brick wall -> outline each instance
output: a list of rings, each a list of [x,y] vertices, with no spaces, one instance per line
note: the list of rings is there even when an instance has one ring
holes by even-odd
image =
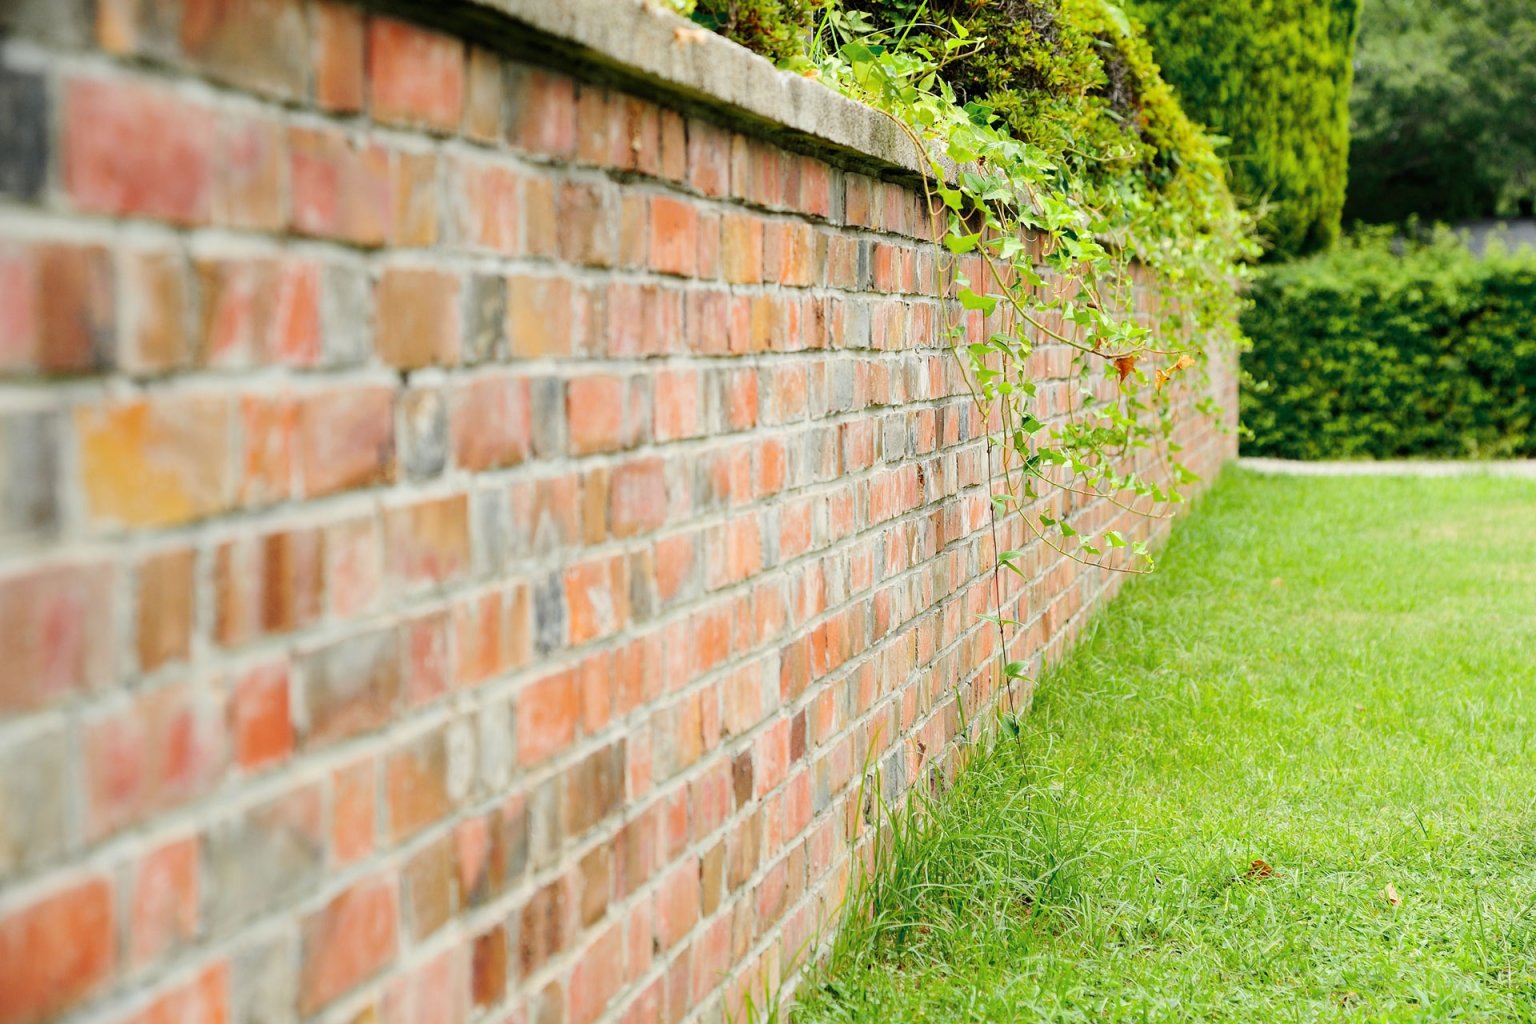
[[[780,974],[835,909],[849,875],[860,769],[877,760],[893,796],[946,757],[957,732],[956,694],[974,714],[994,700],[998,632],[977,617],[997,604],[1027,622],[1014,655],[1034,662],[1058,652],[1118,580],[1029,548],[1027,584],[992,575],[983,427],[941,338],[940,263],[914,190],[870,159],[658,80],[641,87],[582,50],[580,79],[526,61],[531,52],[561,67],[577,50],[466,0],[434,7],[440,29],[318,0],[15,0],[0,57],[0,1022],[551,1022],[713,1020]],[[1191,413],[1182,429],[1196,467],[1214,471],[1233,445]],[[1067,353],[1047,346],[1036,357],[1046,411],[1065,412]],[[701,43],[660,21],[670,44],[765,70],[719,40]],[[607,16],[651,28],[659,17],[624,2]],[[1079,511],[1080,525],[1115,525],[1108,505]],[[474,8],[474,25],[442,31],[443,16]]]

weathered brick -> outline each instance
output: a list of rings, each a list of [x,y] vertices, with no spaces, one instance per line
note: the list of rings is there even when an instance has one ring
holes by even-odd
[[[181,29],[182,52],[199,70],[213,78],[244,88],[286,99],[302,99],[307,90],[309,40],[307,13],[301,0],[182,0],[184,13]]]
[[[525,765],[536,764],[569,746],[574,740],[581,714],[581,696],[579,684],[573,672],[561,672],[532,682],[521,691],[516,700],[516,745],[519,763]]]
[[[157,218],[181,224],[206,223],[211,213],[215,124],[211,111],[170,90],[119,79],[80,79],[69,81],[65,91],[63,141],[63,173],[65,186],[75,206],[85,212]]]
[[[648,434],[651,424],[651,410],[645,382],[639,378],[626,378],[608,374],[594,374],[573,379],[567,385],[567,418],[571,447],[575,454],[615,451],[635,446]]]
[[[623,931],[616,923],[602,932],[581,954],[572,975],[568,1019],[572,1024],[590,1024],[598,1018],[623,986],[624,976],[616,967],[623,959]]]
[[[612,635],[628,625],[630,618],[628,561],[618,558],[592,560],[571,567],[564,573],[564,587],[568,605],[569,627],[569,643],[575,645]]]
[[[519,929],[519,958],[523,976],[527,977],[568,946],[574,934],[574,896],[570,882],[565,879],[556,879],[536,891],[523,908]]]
[[[53,862],[64,852],[71,804],[69,762],[72,752],[68,736],[61,725],[7,741],[0,749],[0,871],[12,877],[19,875],[22,870]]]
[[[474,1005],[482,1008],[499,1006],[505,997],[508,975],[508,949],[506,928],[495,926],[473,939],[471,975],[471,992]]]
[[[0,659],[0,710],[21,711],[51,703],[81,690],[102,688],[112,676],[114,667],[113,629],[115,572],[111,563],[78,562],[39,566],[0,578],[0,640],[7,657]]]
[[[161,552],[142,561],[139,566],[137,580],[137,650],[141,670],[150,671],[170,661],[186,659],[190,652],[195,612],[195,580],[196,552],[189,547]]]
[[[503,103],[505,92],[502,61],[496,53],[480,47],[471,47],[468,60],[465,86],[466,94],[463,127],[464,134],[473,140],[490,144],[498,143],[504,135]]]
[[[402,877],[403,924],[407,933],[417,942],[435,934],[448,923],[456,909],[455,876],[452,835],[442,834],[415,853],[406,863]]]
[[[288,222],[299,234],[338,239],[361,245],[376,246],[384,244],[392,229],[393,206],[390,153],[382,146],[333,129],[290,126],[288,139],[290,196]]]
[[[397,843],[444,819],[452,811],[454,802],[449,793],[449,754],[444,730],[436,729],[412,740],[387,756],[385,763],[389,838]]]
[[[125,253],[119,264],[124,304],[119,360],[124,369],[141,373],[158,373],[185,366],[191,355],[189,276],[185,262],[177,252],[134,251]]]
[[[387,509],[384,514],[384,536],[387,572],[396,587],[406,587],[420,583],[443,583],[466,574],[470,564],[468,501],[464,494]]]
[[[431,151],[419,152],[397,149],[391,156],[391,187],[393,199],[393,221],[390,239],[393,245],[407,247],[422,247],[434,245],[439,239],[440,204],[439,183],[439,161],[436,153]]]
[[[388,722],[402,695],[402,668],[398,634],[394,629],[384,629],[335,642],[302,657],[304,703],[310,743],[341,738],[373,730]]]
[[[532,405],[529,381],[525,377],[478,377],[456,388],[452,410],[452,427],[455,462],[462,469],[481,471],[519,464],[529,457],[532,438]]]
[[[49,102],[45,81],[42,75],[0,67],[0,192],[22,200],[35,200],[40,193],[46,178],[49,156]]]
[[[317,0],[313,6],[314,28],[314,94],[317,104],[325,109],[341,113],[355,112],[362,109],[365,100],[364,27],[364,10],[350,3],[333,0]]]
[[[232,956],[230,989],[231,1015],[234,1024],[277,1024],[290,1019],[297,1000],[298,956],[296,952],[296,937],[286,932],[243,944]]]
[[[244,536],[220,545],[214,556],[214,589],[216,597],[215,639],[224,646],[239,646],[265,635],[286,633],[313,624],[324,613],[324,534],[317,528],[307,528]]]
[[[371,114],[380,121],[450,131],[457,130],[464,105],[465,45],[456,38],[435,33],[399,20],[377,16],[370,19],[368,30],[368,69]]]
[[[0,358],[0,370],[57,373],[83,372],[111,366],[116,356],[115,277],[109,252],[101,247],[51,244],[25,248],[0,246]]]
[[[448,419],[447,404],[440,389],[419,387],[403,395],[400,402],[401,446],[402,450],[400,462],[407,479],[422,481],[432,479],[442,474],[447,463],[448,443]]]
[[[398,944],[398,915],[393,878],[382,876],[362,880],[333,898],[325,907],[306,917],[301,925],[303,946],[299,1009],[307,1015],[330,1003],[384,968],[395,956]]]
[[[580,265],[599,267],[613,266],[617,263],[619,235],[619,197],[617,189],[609,182],[600,181],[569,181],[561,184],[558,201],[560,255],[565,261]]]
[[[175,683],[136,693],[128,704],[93,714],[85,726],[85,826],[88,837],[102,838],[153,813],[175,807],[211,789],[229,760],[222,708],[202,687],[186,683]]]
[[[153,997],[149,1003],[125,1020],[123,1024],[179,1024],[179,1022],[196,1020],[222,1024],[229,1020],[230,1010],[229,984],[229,964],[221,961],[205,967],[189,978],[175,982],[168,989]]]
[[[6,913],[0,920],[0,1019],[11,1023],[49,1020],[84,1001],[111,979],[118,962],[115,937],[114,896],[110,882],[101,877],[88,877]]]
[[[298,411],[298,432],[303,492],[311,497],[393,480],[395,466],[394,391],[383,386],[317,392],[300,399]]]
[[[259,769],[285,759],[294,747],[294,731],[290,706],[290,675],[286,662],[271,662],[245,671],[234,681],[230,702],[230,723],[236,761],[247,771]]]
[[[198,842],[193,838],[185,837],[170,841],[146,854],[135,866],[128,925],[129,945],[128,959],[136,966],[148,964],[192,939],[198,931],[200,890]]]
[[[565,75],[521,65],[513,65],[508,72],[508,140],[523,149],[543,155],[559,158],[571,156],[576,152],[576,93],[574,81]]]
[[[509,278],[506,310],[508,335],[512,354],[519,357],[532,358],[573,354],[575,343],[570,282],[563,278],[519,276]]]
[[[613,471],[609,490],[610,500],[609,523],[614,537],[624,538],[659,528],[665,520],[667,512],[667,490],[664,464],[661,459],[652,458],[624,464]]]
[[[56,534],[60,516],[59,465],[61,453],[62,415],[57,412],[22,412],[0,417],[0,544],[11,538],[36,540]]]
[[[207,926],[214,934],[224,934],[261,913],[285,905],[313,889],[323,876],[325,860],[324,802],[319,784],[306,784],[283,793],[208,828],[204,843],[204,904]]]
[[[370,854],[374,850],[377,815],[377,770],[375,758],[367,757],[338,769],[331,776],[331,828],[330,839],[331,855],[336,863],[344,864],[356,861]]]

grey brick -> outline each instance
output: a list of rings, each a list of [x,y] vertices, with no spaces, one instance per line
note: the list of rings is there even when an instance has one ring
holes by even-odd
[[[48,162],[48,101],[46,85],[41,75],[0,68],[0,192],[24,199],[35,199],[41,192],[46,179]]]
[[[71,748],[63,729],[59,727],[9,744],[0,750],[0,876],[40,865],[56,857],[64,850],[66,839],[66,818],[70,802],[68,783],[68,758]]]
[[[61,416],[57,412],[21,413],[0,419],[0,535],[44,536],[53,533],[58,526],[59,514],[58,492]]]
[[[501,276],[477,274],[471,277],[465,292],[464,340],[463,352],[466,362],[475,363],[505,358],[507,354],[506,333],[506,281]]]
[[[401,464],[408,479],[420,482],[440,476],[446,466],[448,443],[447,404],[439,389],[415,389],[403,396],[400,403],[400,435],[402,439]]]

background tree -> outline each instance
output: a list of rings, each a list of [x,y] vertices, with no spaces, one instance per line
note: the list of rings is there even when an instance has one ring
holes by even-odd
[[[1400,221],[1415,213],[1422,218],[1452,221],[1494,215],[1531,214],[1536,194],[1536,14],[1530,0],[1368,0],[1363,15],[1355,88],[1351,103],[1354,133],[1346,219],[1380,223]]]

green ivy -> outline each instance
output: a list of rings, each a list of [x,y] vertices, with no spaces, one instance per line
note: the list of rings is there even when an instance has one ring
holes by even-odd
[[[1242,396],[1242,420],[1252,434],[1246,453],[1304,459],[1340,458],[1536,456],[1536,332],[1536,254],[1493,252],[1479,260],[1459,239],[1443,230],[1424,239],[1403,241],[1389,230],[1371,229],[1321,255],[1267,271],[1252,290],[1253,305],[1242,321],[1254,344],[1243,365],[1255,382]]]
[[[1360,0],[1131,0],[1132,11],[1146,22],[1157,60],[1190,115],[1231,140],[1226,151],[1236,195],[1249,206],[1268,205],[1262,229],[1276,256],[1292,256],[1324,248],[1338,236],[1348,171],[1350,95]]]

